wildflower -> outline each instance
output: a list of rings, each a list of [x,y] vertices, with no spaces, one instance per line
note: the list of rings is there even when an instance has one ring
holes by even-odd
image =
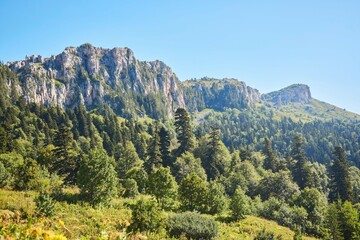
[[[61,227],[65,227],[63,226],[65,225],[63,221],[59,219],[58,222],[58,223]]]
[[[65,236],[61,235],[56,235],[52,237],[51,236],[49,240],[67,240],[67,238]]]

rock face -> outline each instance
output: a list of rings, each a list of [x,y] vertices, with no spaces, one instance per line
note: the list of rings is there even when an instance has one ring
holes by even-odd
[[[262,100],[273,102],[277,105],[295,102],[308,103],[311,98],[309,87],[305,85],[293,85],[279,91],[261,95],[259,91],[248,86],[243,82],[233,79],[217,79],[205,78],[180,82],[177,77],[167,65],[160,61],[153,61],[149,62],[137,60],[131,50],[127,48],[115,48],[111,49],[97,48],[88,43],[77,47],[68,47],[61,54],[47,58],[40,56],[34,56],[26,57],[25,60],[7,63],[12,73],[16,73],[19,80],[7,83],[10,95],[10,87],[20,95],[24,97],[26,101],[51,106],[57,105],[66,108],[73,108],[82,102],[89,110],[107,104],[120,116],[127,117],[134,115],[142,116],[146,114],[151,117],[156,118],[172,117],[178,107],[186,108],[192,112],[200,111],[206,108],[210,108],[221,111],[227,108],[235,108],[239,109],[250,108]]]
[[[258,90],[252,88],[248,86],[243,82],[239,81],[235,79],[217,79],[203,78],[199,80],[190,80],[183,83],[184,87],[186,105],[190,111],[200,111],[205,108],[211,108],[217,110],[223,110],[226,108],[235,108],[240,109],[253,107],[256,103],[260,101],[261,95]]]
[[[171,116],[177,107],[185,107],[184,96],[178,79],[169,67],[160,61],[145,62],[137,60],[131,50],[127,48],[118,48],[110,49],[96,48],[89,44],[85,44],[78,47],[68,47],[59,55],[46,58],[31,56],[22,61],[7,63],[11,70],[17,73],[21,83],[22,94],[27,101],[48,105],[58,105],[64,107],[73,107],[81,101],[90,109],[98,106],[103,103],[108,103],[119,115],[125,115],[136,112],[140,115],[145,113],[151,115],[152,109],[161,109],[164,114]]]
[[[295,84],[280,90],[262,95],[262,99],[266,101],[273,102],[276,106],[285,105],[287,104],[296,102],[306,104],[304,103],[309,103],[312,98],[309,86],[301,84]]]

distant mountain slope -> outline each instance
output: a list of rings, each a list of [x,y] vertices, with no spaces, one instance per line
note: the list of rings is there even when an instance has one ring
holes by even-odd
[[[307,85],[299,84],[294,84],[281,90],[262,95],[263,100],[266,101],[274,103],[276,106],[285,105],[291,103],[297,102],[298,103],[309,103],[311,99],[311,94],[310,89]]]
[[[334,119],[343,120],[360,120],[360,115],[346,111],[333,105],[312,98],[309,86],[302,84],[295,84],[283,89],[262,95],[262,103],[258,104],[258,107],[262,106],[273,110],[273,112],[278,119],[282,117],[290,117],[292,120],[306,122],[315,120],[330,121]]]
[[[240,109],[254,107],[256,103],[260,102],[261,96],[259,91],[248,86],[243,82],[233,79],[221,79],[204,78],[197,80],[189,80],[182,83],[185,95],[186,105],[190,112],[200,111],[206,108],[210,108],[221,111],[227,108],[233,108]]]

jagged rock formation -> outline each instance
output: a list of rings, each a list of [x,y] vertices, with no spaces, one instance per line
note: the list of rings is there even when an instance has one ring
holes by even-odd
[[[175,74],[167,65],[160,61],[145,62],[136,59],[133,52],[127,48],[118,48],[108,49],[95,47],[90,44],[85,44],[78,47],[68,47],[61,54],[47,58],[40,56],[31,56],[22,61],[11,62],[6,64],[18,77],[19,81],[14,81],[7,84],[27,101],[42,104],[47,106],[56,105],[66,108],[72,108],[82,102],[89,110],[107,104],[120,116],[147,115],[154,118],[172,117],[175,110],[179,107],[187,108],[191,112],[201,111],[206,108],[210,108],[221,111],[227,108],[234,108],[241,109],[254,107],[257,102],[264,101],[274,102],[277,106],[294,102],[307,103],[312,99],[309,87],[305,85],[293,85],[282,90],[263,95],[259,91],[248,86],[243,82],[233,79],[217,79],[205,78],[180,82]]]
[[[262,95],[262,99],[266,101],[273,102],[276,106],[285,105],[287,104],[296,102],[306,104],[304,103],[309,103],[311,99],[311,94],[309,86],[302,84],[295,84],[280,90]]]
[[[17,73],[21,83],[22,94],[27,101],[48,105],[58,105],[64,107],[72,107],[81,101],[90,109],[98,106],[103,103],[107,103],[120,115],[128,115],[132,113],[147,114],[157,118],[160,114],[171,116],[177,107],[185,107],[184,96],[178,79],[169,67],[160,61],[145,62],[137,60],[131,50],[127,48],[116,48],[112,49],[96,48],[89,44],[85,44],[78,47],[68,47],[61,54],[47,58],[31,56],[22,61],[8,63],[9,68]],[[160,112],[155,113],[155,109]]]
[[[190,111],[200,111],[206,108],[210,108],[218,110],[223,110],[226,108],[235,108],[240,109],[252,107],[261,100],[261,95],[258,90],[252,88],[248,86],[243,82],[239,81],[235,79],[217,79],[203,78],[199,80],[191,80],[183,82],[184,88],[186,105]]]

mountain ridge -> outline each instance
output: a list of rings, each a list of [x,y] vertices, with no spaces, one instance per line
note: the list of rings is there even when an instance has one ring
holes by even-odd
[[[89,110],[98,107],[102,104],[109,104],[118,116],[129,117],[134,115],[143,116],[147,115],[155,119],[173,117],[173,112],[179,107],[187,108],[191,112],[198,112],[208,108],[222,111],[228,108],[244,109],[253,108],[258,104],[272,103],[277,109],[284,105],[299,104],[303,106],[312,102],[310,87],[303,84],[294,84],[279,90],[263,94],[256,89],[246,85],[246,83],[233,78],[225,78],[221,79],[209,78],[193,79],[180,81],[170,67],[161,61],[141,61],[135,58],[134,52],[128,48],[99,48],[87,43],[76,47],[66,47],[62,53],[47,58],[40,56],[27,56],[25,60],[10,62],[6,64],[12,71],[16,73],[20,81],[14,88],[29,102],[41,103],[47,106],[56,105],[66,108],[72,108],[82,102]]]

